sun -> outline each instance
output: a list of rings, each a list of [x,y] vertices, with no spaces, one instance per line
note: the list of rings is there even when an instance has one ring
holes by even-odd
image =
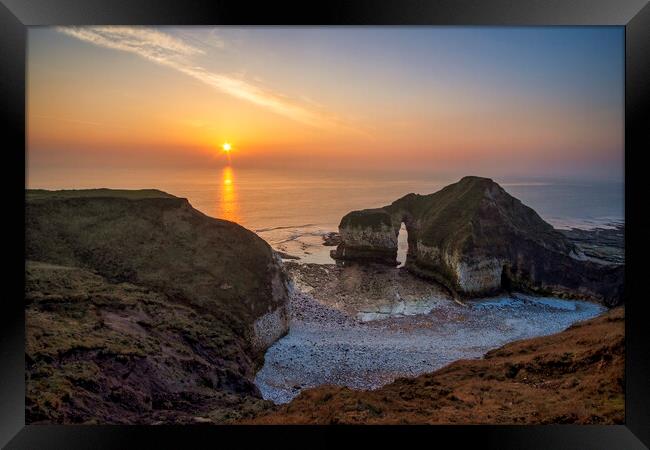
[[[222,145],[223,152],[230,152],[232,147],[230,143],[227,142]]]

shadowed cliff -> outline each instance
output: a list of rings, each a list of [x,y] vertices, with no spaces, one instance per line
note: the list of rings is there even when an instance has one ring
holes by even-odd
[[[408,232],[408,250],[406,268],[419,275],[439,282],[448,288],[452,293],[467,297],[487,295],[500,291],[515,289],[546,294],[598,300],[608,305],[621,303],[623,295],[623,266],[604,264],[590,260],[561,233],[543,220],[536,212],[513,197],[491,179],[476,177],[467,177],[430,195],[409,194],[382,208],[354,211],[343,217],[338,228],[342,241],[332,256],[337,259],[351,261],[370,261],[394,265],[396,261],[398,228],[404,223]]]
[[[208,421],[220,421],[264,404],[251,380],[262,360],[265,349],[288,330],[288,280],[270,246],[252,232],[232,222],[209,218],[191,207],[187,200],[157,191],[115,191],[102,189],[85,191],[27,191],[26,220],[27,421],[124,423],[193,422],[195,416],[210,414]]]

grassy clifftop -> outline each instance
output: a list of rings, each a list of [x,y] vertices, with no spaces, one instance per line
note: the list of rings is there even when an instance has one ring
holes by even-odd
[[[120,189],[114,189],[100,188],[98,189],[66,190],[56,190],[30,189],[26,190],[26,200],[51,199],[80,198],[99,198],[106,197],[131,199],[133,200],[149,198],[178,198],[163,191],[152,189],[128,190]]]
[[[223,314],[224,310],[234,313],[234,320],[250,321],[287,301],[283,283],[287,280],[274,260],[272,248],[254,233],[234,223],[208,217],[191,207],[187,200],[153,190],[134,191],[92,190],[88,191],[70,191],[62,196],[56,191],[27,198],[26,211],[26,259],[94,270],[111,280],[132,282],[153,288],[207,310]]]
[[[210,218],[193,209],[186,200],[158,191],[116,191],[103,189],[87,191],[27,192],[26,225],[27,414],[28,422],[175,423],[196,420],[222,421],[258,404],[259,395],[251,380],[269,342],[257,340],[255,322],[266,314],[286,308],[288,301],[287,278],[268,244],[252,232],[232,222]],[[287,324],[272,323],[278,330],[264,330],[272,338],[284,334]]]
[[[491,179],[472,176],[468,176],[432,194],[420,195],[409,194],[385,208],[395,214],[406,210],[419,221],[418,237],[424,244],[437,246],[442,248],[484,244],[492,248],[502,245],[507,245],[509,240],[519,235],[523,236],[545,246],[549,246],[559,251],[567,252],[571,250],[571,246],[560,233],[547,223],[532,209],[510,195]]]

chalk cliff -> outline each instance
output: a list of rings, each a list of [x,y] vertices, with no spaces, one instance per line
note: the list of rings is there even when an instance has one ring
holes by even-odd
[[[338,228],[342,241],[332,255],[336,259],[347,261],[369,261],[396,265],[397,238],[401,224],[405,224],[408,234],[408,250],[406,268],[414,273],[440,282],[455,294],[467,297],[487,295],[503,290],[517,289],[555,295],[599,300],[611,306],[622,302],[623,269],[621,265],[601,264],[591,261],[561,233],[548,224],[533,210],[509,194],[491,179],[478,177],[466,177],[430,195],[409,194],[382,208],[354,211],[343,217]]]

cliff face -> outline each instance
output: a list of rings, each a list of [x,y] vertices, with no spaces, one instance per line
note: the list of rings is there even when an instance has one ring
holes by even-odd
[[[616,308],[597,318],[577,324],[558,334],[514,342],[489,352],[482,359],[457,361],[435,372],[412,378],[402,378],[376,390],[360,391],[342,387],[326,386],[305,390],[291,402],[245,422],[256,424],[552,424],[563,423],[586,424],[624,424],[624,309]]]
[[[338,245],[334,256],[340,259],[359,259],[390,264],[395,263],[397,252],[397,239],[398,235],[395,231],[391,214],[383,209],[370,209],[361,211],[354,211],[344,216],[339,227],[339,233],[342,243]]]
[[[556,295],[595,299],[611,305],[621,302],[623,268],[619,266],[605,265],[589,261],[566,237],[540,218],[533,210],[511,196],[490,178],[466,177],[458,182],[430,195],[410,194],[380,209],[355,211],[343,217],[339,226],[342,242],[332,256],[339,259],[353,261],[374,261],[395,265],[397,252],[397,236],[402,222],[406,225],[409,247],[406,264],[408,270],[441,283],[454,293],[466,296],[487,295],[503,289],[519,289]]]
[[[248,402],[259,403],[257,388],[250,382],[266,348],[288,331],[289,282],[270,246],[251,231],[231,222],[210,218],[193,209],[187,201],[158,191],[121,191],[97,190],[60,192],[28,191],[26,209],[27,308],[28,420],[64,422],[93,420],[111,423],[191,420],[192,411],[219,411],[220,406],[230,410]],[[70,401],[79,403],[65,408]]]

